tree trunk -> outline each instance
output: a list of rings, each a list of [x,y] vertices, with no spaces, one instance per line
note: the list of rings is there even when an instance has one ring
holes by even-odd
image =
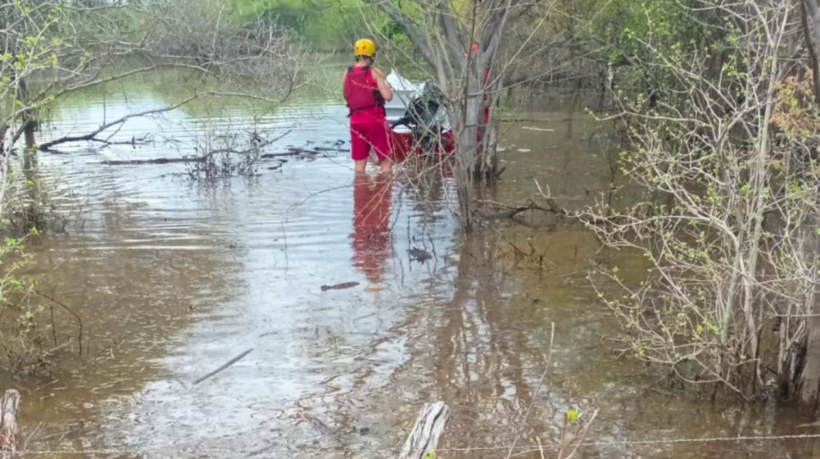
[[[451,116],[456,135],[458,195],[461,220],[465,230],[469,232],[473,227],[472,205],[473,197],[472,188],[474,176],[478,170],[477,166],[479,162],[478,153],[478,123],[482,100],[480,96],[481,90],[479,81],[476,77],[476,72],[471,68],[465,72],[467,80],[464,85],[464,97],[451,112]]]
[[[23,125],[24,142],[23,159],[23,171],[27,184],[27,191],[29,200],[28,207],[26,211],[28,215],[27,222],[29,227],[25,229],[39,228],[42,218],[42,211],[40,203],[40,196],[37,169],[38,166],[36,157],[37,149],[35,136],[36,120],[32,111],[28,106],[28,94],[26,82],[23,79],[19,80],[17,95],[19,100],[22,104],[21,121]]]
[[[807,323],[808,333],[806,345],[806,362],[801,381],[801,388],[800,401],[804,409],[812,411],[816,409],[820,387],[820,316],[814,316],[820,313],[820,307],[817,302],[820,298],[820,286],[818,286],[818,270],[820,266],[820,234],[817,230],[817,222],[820,222],[820,207],[817,212],[813,222],[803,224],[803,251],[806,263],[811,273],[811,283],[806,298],[807,312],[810,316]]]
[[[801,387],[800,401],[804,408],[813,411],[816,407],[820,385],[820,317],[808,317],[808,336],[806,346],[806,363],[800,383]],[[820,11],[817,0],[803,0],[801,3],[803,28],[807,47],[809,51],[814,81],[815,102],[820,106]],[[804,231],[803,250],[805,261],[811,272],[812,285],[806,300],[806,309],[809,315],[820,313],[820,308],[817,303],[820,298],[820,292],[818,286],[818,263],[820,255],[820,236],[816,229],[820,223],[820,210],[813,221],[806,222]]]
[[[19,394],[17,390],[8,389],[0,401],[0,458],[5,459],[14,457],[17,450],[16,433],[17,435],[17,416],[19,401]]]

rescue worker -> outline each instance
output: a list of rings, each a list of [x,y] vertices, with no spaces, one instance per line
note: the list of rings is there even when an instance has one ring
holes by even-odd
[[[354,54],[357,63],[348,69],[344,79],[344,95],[350,112],[351,154],[357,174],[365,171],[366,163],[372,148],[379,160],[382,172],[392,172],[392,151],[390,143],[390,130],[386,117],[384,103],[392,100],[393,95],[382,71],[373,67],[376,51],[375,43],[368,39],[360,39],[355,43]]]

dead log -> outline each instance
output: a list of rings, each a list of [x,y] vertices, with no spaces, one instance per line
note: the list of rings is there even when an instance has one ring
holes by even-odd
[[[8,389],[0,401],[0,458],[4,459],[12,457],[17,450],[16,433],[17,435],[17,417],[19,401],[19,391],[12,389]]]
[[[437,402],[432,404],[425,404],[421,410],[414,426],[409,436],[406,441],[398,459],[425,459],[435,456],[436,446],[450,416],[450,410],[444,402]]]

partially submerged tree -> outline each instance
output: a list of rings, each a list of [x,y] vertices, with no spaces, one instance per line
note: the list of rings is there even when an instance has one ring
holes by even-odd
[[[162,0],[142,3],[88,4],[65,0],[19,0],[0,5],[0,135],[4,168],[8,166],[11,154],[23,141],[24,170],[30,172],[36,164],[35,151],[50,149],[64,143],[83,141],[106,143],[128,119],[171,111],[202,97],[251,98],[266,103],[277,103],[289,95],[301,75],[300,51],[289,43],[288,36],[269,21],[247,18],[241,23],[229,18],[221,2],[213,0]],[[67,95],[79,91],[92,91],[114,82],[161,72],[168,69],[191,74],[190,83],[183,93],[163,107],[131,113],[114,120],[101,119],[97,128],[89,131],[37,142],[36,133],[41,112]],[[36,184],[35,176],[28,174],[27,181]]]
[[[604,204],[581,215],[609,246],[636,249],[646,256],[653,266],[648,278],[638,286],[623,284],[623,296],[602,295],[628,330],[628,348],[640,359],[663,366],[671,374],[696,383],[717,383],[749,398],[777,386],[782,396],[796,395],[813,363],[806,361],[807,318],[813,314],[816,297],[817,266],[814,252],[820,189],[820,172],[816,147],[818,111],[800,88],[805,75],[794,60],[798,10],[794,2],[774,0],[695,0],[678,3],[679,13],[699,16],[698,23],[710,29],[713,43],[673,42],[667,47],[655,40],[640,41],[648,60],[633,64],[659,76],[656,99],[649,104],[647,92],[616,94],[623,111],[616,117],[622,120],[631,145],[621,153],[621,169],[627,180],[642,185],[646,195],[623,211]],[[609,275],[619,281],[617,270]]]
[[[806,364],[802,378],[802,384],[800,398],[803,406],[816,407],[820,390],[820,315],[820,239],[820,193],[815,192],[813,199],[816,212],[803,222],[802,246],[803,258],[802,263],[806,268],[813,285],[806,295],[807,307],[807,335],[805,351]],[[795,101],[800,95],[804,104],[813,102],[813,106],[799,112],[796,120],[784,117],[783,122],[786,134],[793,138],[797,138],[809,148],[809,156],[813,148],[814,154],[810,166],[814,168],[815,180],[820,177],[817,154],[819,145],[815,142],[820,126],[817,122],[820,117],[820,4],[815,0],[801,0],[800,9],[804,36],[809,55],[811,82],[811,93],[804,85],[802,93],[798,92],[799,85],[792,83],[789,101]],[[799,110],[799,104],[791,103],[788,108]],[[802,151],[804,157],[807,151]]]
[[[491,122],[487,129],[483,129],[485,101],[497,94],[501,74],[507,69],[497,64],[497,52],[506,28],[530,9],[534,4],[526,1],[512,0],[469,1],[456,3],[433,0],[417,0],[410,2],[395,2],[389,0],[372,3],[392,19],[409,38],[425,62],[444,97],[455,138],[458,163],[457,177],[461,220],[468,231],[472,225],[472,184],[474,177],[492,179],[496,176],[497,161],[494,142],[495,135]],[[488,70],[491,76],[488,85],[485,76]]]

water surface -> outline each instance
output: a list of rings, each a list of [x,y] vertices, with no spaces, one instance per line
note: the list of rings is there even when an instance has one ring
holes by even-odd
[[[437,167],[407,168],[390,183],[373,171],[355,179],[347,154],[331,151],[305,159],[261,162],[258,175],[204,183],[188,180],[186,165],[105,166],[103,160],[177,157],[232,142],[255,131],[273,137],[290,132],[265,150],[282,153],[289,146],[331,146],[347,138],[346,111],[339,102],[301,101],[269,111],[221,103],[130,121],[110,140],[151,139],[148,145],[65,145],[59,154],[43,154],[44,170],[58,178],[68,209],[81,204],[80,218],[32,248],[41,289],[70,306],[83,318],[83,356],[78,356],[78,328],[66,312],[56,307],[56,346],[69,341],[50,377],[2,381],[21,390],[24,433],[43,423],[28,446],[31,450],[72,452],[91,457],[396,457],[421,405],[443,399],[454,411],[438,455],[447,458],[500,458],[516,440],[512,457],[538,458],[534,438],[540,436],[549,449],[564,413],[576,407],[586,414],[600,410],[582,457],[780,457],[793,450],[812,458],[813,440],[691,443],[653,443],[657,440],[815,433],[793,427],[803,421],[771,404],[749,408],[672,393],[660,386],[629,358],[617,358],[617,325],[585,278],[591,261],[620,267],[625,276],[639,277],[646,267],[629,254],[602,252],[592,234],[523,214],[518,225],[495,220],[472,237],[463,236],[453,215],[453,181]],[[516,205],[535,195],[538,184],[566,207],[587,205],[609,185],[610,173],[603,154],[607,145],[600,128],[581,112],[542,110],[503,125],[506,170],[499,185],[482,193],[483,200]],[[45,139],[90,129],[101,119],[167,105],[170,96],[147,84],[66,101],[55,109]],[[241,361],[197,385],[195,381],[251,348]],[[425,250],[432,258],[420,263],[408,250]],[[359,283],[344,290],[320,288],[346,282]]]

